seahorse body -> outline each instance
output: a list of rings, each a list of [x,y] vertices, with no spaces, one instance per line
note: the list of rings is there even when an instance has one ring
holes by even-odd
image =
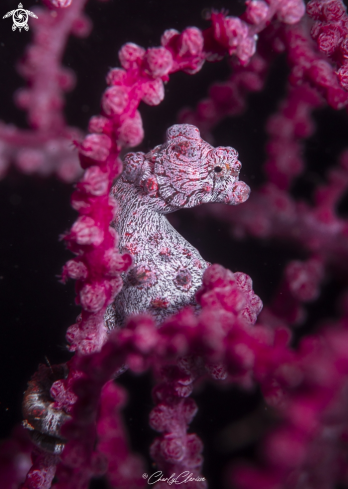
[[[111,191],[118,204],[118,212],[113,224],[119,236],[119,249],[120,253],[129,252],[133,257],[133,266],[124,276],[124,286],[114,302],[107,310],[105,320],[109,329],[123,325],[128,315],[143,312],[149,312],[160,322],[186,305],[198,307],[194,296],[202,282],[202,276],[209,263],[204,260],[196,249],[181,236],[170,224],[165,215],[179,209],[192,207],[209,202],[217,202],[235,205],[243,202],[249,197],[250,188],[243,182],[238,181],[241,164],[236,150],[230,147],[221,147],[215,148],[201,139],[199,131],[195,126],[184,124],[171,126],[168,130],[166,142],[147,153],[129,153],[125,158],[125,170]]]

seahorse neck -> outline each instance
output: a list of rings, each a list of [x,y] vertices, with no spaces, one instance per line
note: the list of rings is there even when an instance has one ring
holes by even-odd
[[[142,190],[126,182],[121,177],[116,183],[113,190],[113,195],[117,202],[119,207],[115,221],[115,228],[120,238],[119,248],[123,247],[124,242],[134,241],[137,237],[142,238],[153,231],[157,231],[164,230],[169,224],[167,220],[164,216],[151,206],[148,196],[143,194]]]

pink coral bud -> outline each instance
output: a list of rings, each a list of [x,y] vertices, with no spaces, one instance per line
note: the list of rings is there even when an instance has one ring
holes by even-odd
[[[336,22],[342,18],[345,14],[346,13],[346,9],[343,3],[343,2],[336,0],[329,0],[322,4],[322,11],[327,21]]]
[[[198,103],[197,108],[197,113],[198,117],[209,120],[213,120],[217,116],[218,112],[216,105],[211,99],[203,99]],[[185,113],[182,113],[182,118],[184,123],[190,123],[189,119],[191,115],[189,111],[185,117]],[[197,122],[195,118],[193,122]],[[195,117],[194,113],[192,117]],[[187,117],[187,121],[185,120]]]
[[[244,15],[246,21],[252,24],[261,24],[267,17],[269,10],[269,6],[262,0],[249,0],[245,3],[247,4],[247,9]]]
[[[107,331],[103,321],[97,320],[92,315],[81,328],[81,320],[69,327],[66,334],[66,339],[69,344],[69,351],[78,351],[84,354],[89,354],[95,351],[99,351],[105,342],[107,337]]]
[[[256,315],[257,316],[261,311],[263,307],[263,303],[259,296],[257,296],[253,291],[250,295],[249,293],[249,307],[252,313]]]
[[[107,305],[108,305],[113,302],[117,293],[121,290],[123,285],[123,281],[121,275],[118,276],[113,278],[107,282],[106,283],[106,284],[108,288],[109,296],[108,294]]]
[[[89,312],[98,312],[105,305],[106,299],[105,289],[103,285],[96,283],[88,284],[84,285],[79,294],[80,302],[83,308]]]
[[[71,28],[71,32],[76,36],[81,38],[86,37],[89,35],[92,29],[92,23],[88,17],[84,15],[80,15],[77,19],[75,19],[73,23]]]
[[[251,307],[246,307],[240,312],[239,316],[246,324],[250,325],[254,325],[257,319],[257,315],[253,310]]]
[[[164,404],[159,404],[150,412],[149,421],[150,427],[159,432],[162,432],[170,430],[174,422],[173,415],[173,409],[168,406]]]
[[[237,284],[239,289],[248,292],[252,290],[252,279],[246,274],[241,272],[237,272],[235,273],[234,274],[234,278]]]
[[[91,203],[88,196],[80,194],[82,193],[80,192],[75,192],[72,194],[71,201],[72,208],[82,214],[87,214],[91,212]]]
[[[88,131],[91,133],[105,133],[109,132],[110,128],[109,129],[110,124],[109,119],[103,116],[94,116],[89,120]]]
[[[145,54],[145,49],[133,43],[127,43],[122,46],[119,52],[119,57],[122,67],[127,70],[132,69],[139,67]]]
[[[139,352],[143,354],[148,354],[152,352],[158,343],[158,336],[156,328],[152,321],[145,321],[141,324],[137,325],[134,333],[133,340],[133,345]]]
[[[340,46],[340,50],[342,54],[345,59],[345,61],[348,57],[348,38],[346,39],[341,40]]]
[[[164,32],[161,38],[161,42],[162,46],[166,46],[171,43],[172,40],[176,37],[180,35],[179,31],[178,31],[174,29],[169,29],[165,31]]]
[[[293,388],[298,386],[303,380],[303,373],[299,365],[292,364],[283,364],[278,368],[276,369],[275,374],[276,379],[280,382],[287,387]]]
[[[159,79],[155,79],[144,84],[142,88],[143,92],[142,101],[151,106],[158,105],[164,98],[164,89],[163,82]]]
[[[294,24],[299,22],[305,13],[306,8],[304,2],[301,0],[282,0],[277,12],[279,20],[288,24]]]
[[[90,134],[85,137],[79,149],[80,154],[81,158],[81,164],[83,168],[85,168],[94,161],[101,162],[105,162],[109,155],[112,143],[110,138],[106,135],[102,134]]]
[[[197,413],[198,411],[198,407],[195,401],[191,398],[187,398],[183,400],[182,405],[182,411],[186,424],[192,423],[191,422]]]
[[[247,64],[249,60],[254,54],[256,50],[256,42],[254,37],[248,37],[239,43],[239,44],[236,51],[236,54],[240,61],[242,65],[243,65]]]
[[[204,273],[203,278],[203,282],[204,286],[210,289],[217,287],[222,287],[226,285],[228,280],[233,280],[233,274],[222,266],[218,264],[214,264],[207,268],[207,269]]]
[[[313,62],[309,71],[310,76],[312,80],[320,85],[325,87],[329,87],[333,85],[334,77],[333,71],[331,65],[327,61],[318,59]]]
[[[109,116],[119,115],[123,113],[129,101],[128,91],[127,91],[126,87],[122,86],[112,86],[105,91],[102,100],[102,107],[104,112]]]
[[[348,91],[348,63],[347,63],[342,66],[339,69],[337,73],[339,81],[341,85],[344,89]]]
[[[224,288],[223,290],[219,291],[219,299],[223,308],[230,312],[237,313],[242,310],[246,303],[245,295],[239,291],[235,285],[231,285]]]
[[[85,172],[82,179],[78,184],[77,187],[94,196],[99,196],[107,194],[109,190],[109,181],[107,172],[102,171],[100,167],[96,166],[90,166]]]
[[[197,300],[202,307],[217,308],[221,307],[221,304],[219,295],[213,290],[208,292],[203,293],[202,294],[200,290],[196,295]]]
[[[240,342],[233,341],[229,346],[227,350],[227,360],[234,373],[251,369],[254,365],[255,361],[255,354],[251,348],[247,344]]]
[[[71,229],[70,238],[71,239],[75,240],[77,244],[82,245],[90,245],[99,246],[103,240],[104,235],[103,230],[98,227],[95,221],[91,217],[87,216],[82,216],[74,223]]]
[[[178,54],[180,57],[189,55],[193,56],[197,56],[201,54],[203,50],[204,42],[202,33],[199,28],[194,27],[190,27],[185,29],[180,36],[179,43],[179,49]]]
[[[116,85],[125,85],[126,80],[127,76],[127,72],[124,70],[120,68],[114,68],[109,71],[107,75],[106,80],[107,84],[111,86]]]
[[[160,47],[156,48],[149,48],[146,52],[144,58],[144,71],[150,75],[155,78],[159,78],[164,76],[168,74],[172,68],[173,60],[171,53],[164,47]]]
[[[118,133],[117,140],[118,144],[122,147],[133,147],[139,145],[142,141],[144,137],[144,133],[141,115],[140,115],[139,111],[136,111],[133,118],[128,117],[122,124],[120,128]]]
[[[319,35],[317,39],[319,49],[323,52],[328,55],[332,55],[335,51],[337,47],[340,40],[340,33],[336,27],[328,25],[329,26],[323,26]]]
[[[65,380],[58,380],[52,384],[50,389],[50,393],[55,402],[54,407],[57,409],[61,409],[63,406],[69,410],[77,400],[77,397],[72,391],[67,384]]]
[[[161,44],[165,47],[171,44],[172,44],[173,40],[179,36],[180,34],[180,32],[175,29],[168,29],[162,34],[161,40]]]
[[[64,399],[66,395],[66,388],[64,380],[58,380],[53,383],[50,389],[50,393],[53,399],[58,402],[64,402]]]
[[[126,360],[127,364],[132,371],[133,372],[137,374],[140,374],[145,372],[148,366],[145,358],[140,354],[133,353],[129,353],[127,356]]]
[[[60,88],[65,91],[69,91],[73,89],[76,83],[76,77],[73,71],[66,68],[62,69],[62,67],[59,71],[58,78],[58,83]]]
[[[82,171],[77,158],[73,157],[68,157],[60,162],[59,167],[56,171],[57,177],[64,182],[69,183],[75,182],[81,175]]]
[[[339,110],[346,106],[348,103],[348,95],[346,91],[341,88],[342,87],[336,86],[338,87],[329,87],[327,93],[327,100],[330,106],[334,108],[335,110]]]
[[[119,276],[112,278],[112,279],[105,282],[108,290],[108,295],[106,303],[107,306],[113,302],[115,298],[116,294],[118,294],[121,289],[122,289],[123,283],[121,275],[117,275]]]
[[[193,387],[192,384],[188,385],[182,385],[179,383],[175,383],[173,391],[174,389],[175,394],[177,397],[186,398],[191,395],[193,391]]]
[[[210,364],[206,365],[206,369],[207,371],[213,379],[218,380],[224,380],[226,379],[228,374],[227,373],[225,365],[224,365],[220,363],[218,364]]]
[[[160,443],[161,454],[164,459],[169,462],[176,463],[181,461],[184,459],[186,451],[181,438],[177,436],[173,435],[166,435]]]
[[[269,328],[265,326],[261,325],[257,325],[257,327],[256,327],[251,330],[249,330],[249,332],[256,341],[261,344],[266,345],[272,345],[274,344],[274,340],[275,332]],[[286,329],[282,328],[282,331]]]
[[[193,457],[198,454],[202,453],[203,449],[203,444],[200,438],[195,434],[188,434],[186,437],[186,446],[188,453],[189,457]]]
[[[63,280],[67,279],[65,278],[70,278],[76,280],[83,280],[87,279],[88,271],[86,266],[82,261],[73,259],[74,260],[70,260],[64,265],[62,275]]]
[[[29,174],[37,171],[44,166],[44,161],[45,161],[43,152],[39,150],[35,149],[31,149],[27,148],[29,149],[24,149],[20,150],[17,154],[16,161],[16,166],[21,169],[23,173]]]
[[[70,6],[72,2],[72,0],[49,0],[52,5],[59,8],[66,8]]]
[[[173,393],[172,384],[168,382],[166,384],[165,382],[157,385],[153,388],[152,392],[152,396],[154,400],[154,402],[161,404],[162,403],[170,403],[173,399]],[[179,359],[180,364],[186,361],[187,364],[188,362],[188,366],[187,368],[190,373],[190,369],[192,369],[192,362],[191,362],[185,358],[184,360],[180,358],[180,361]],[[182,369],[181,364],[180,366]],[[176,397],[175,394],[174,397]]]
[[[313,1],[309,1],[306,7],[306,10],[308,14],[312,19],[317,20],[322,19],[323,16],[322,11],[323,4],[321,1],[315,0],[311,0]]]
[[[112,276],[117,276],[121,272],[128,270],[132,263],[132,256],[126,253],[122,255],[119,252],[112,248],[112,249],[106,251],[103,258],[104,258],[105,267],[107,271],[107,275]]]
[[[285,272],[287,281],[288,281],[290,290],[293,296],[299,300],[305,302],[315,300],[319,294],[319,286],[323,273],[322,262],[315,260],[310,260],[307,262],[303,263],[299,261],[292,261],[287,267]]]
[[[225,47],[229,49],[230,54],[232,54],[237,46],[243,39],[247,37],[248,31],[247,25],[242,21],[238,18],[234,17],[225,17],[221,14],[213,14],[212,17],[214,33],[214,36],[217,41]]]

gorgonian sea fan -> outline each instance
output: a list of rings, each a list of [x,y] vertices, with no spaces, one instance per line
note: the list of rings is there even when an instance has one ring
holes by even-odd
[[[159,47],[144,48],[129,42],[119,52],[120,67],[109,72],[99,115],[91,118],[85,138],[66,126],[62,112],[63,92],[72,87],[73,77],[59,66],[67,34],[87,35],[90,25],[81,12],[85,2],[46,2],[50,10],[37,12],[40,20],[34,40],[19,68],[30,86],[17,94],[17,103],[27,110],[32,130],[24,131],[3,124],[0,129],[3,175],[12,161],[25,172],[48,172],[47,161],[54,161],[54,169],[65,181],[77,176],[67,142],[74,139],[84,173],[72,196],[72,206],[80,215],[63,238],[75,256],[65,264],[61,278],[76,280],[77,302],[83,309],[76,323],[69,328],[66,339],[74,355],[66,365],[41,367],[30,382],[25,398],[25,424],[36,443],[28,476],[30,443],[19,431],[5,445],[1,460],[4,487],[43,488],[87,487],[92,478],[106,476],[110,487],[136,487],[146,484],[143,461],[130,451],[120,414],[126,395],[112,380],[128,369],[137,374],[152,370],[156,383],[152,393],[155,406],[150,413],[150,426],[160,434],[150,446],[150,456],[165,476],[188,471],[193,479],[184,483],[189,487],[205,487],[201,438],[187,430],[198,409],[190,394],[206,377],[223,384],[236,384],[247,390],[258,384],[266,404],[277,413],[278,425],[266,436],[259,466],[235,465],[228,482],[241,488],[326,487],[346,483],[346,397],[347,359],[346,306],[343,298],[340,318],[300,341],[296,348],[291,348],[292,326],[304,324],[307,303],[316,300],[329,275],[338,274],[345,287],[344,263],[347,252],[347,225],[336,209],[347,187],[347,152],[343,152],[338,163],[316,189],[312,203],[300,201],[292,191],[295,180],[304,173],[303,144],[314,132],[313,111],[327,104],[336,110],[345,108],[348,102],[345,80],[346,11],[340,0],[311,1],[306,9],[301,1],[249,1],[241,18],[212,9],[208,29],[165,30]],[[232,235],[284,240],[296,244],[303,256],[288,263],[277,291],[261,313],[261,299],[254,293],[249,275],[205,262],[198,252],[173,230],[162,214],[207,203],[196,213],[197,218],[209,216],[226,223]],[[213,147],[214,128],[226,117],[241,114],[248,105],[248,94],[263,90],[271,63],[279,53],[285,53],[290,69],[287,92],[276,113],[267,120],[266,183],[249,193],[248,186],[238,180],[240,165],[236,149],[224,146]],[[218,61],[230,55],[233,72],[229,79],[212,85],[206,98],[193,109],[182,109],[164,144],[149,151],[126,154],[126,149],[141,144],[144,134],[139,104],[157,105],[164,99],[164,85],[177,70],[192,75],[200,71],[206,61]],[[47,34],[51,28],[57,34],[52,42]]]

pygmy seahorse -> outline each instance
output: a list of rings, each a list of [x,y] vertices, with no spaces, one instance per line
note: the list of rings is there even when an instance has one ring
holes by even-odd
[[[106,323],[109,329],[124,325],[126,319],[129,315],[144,312],[150,312],[159,324],[167,317],[187,305],[197,306],[195,294],[202,283],[202,276],[209,263],[202,258],[199,252],[172,227],[165,215],[184,208],[191,208],[204,203],[218,202],[233,205],[244,202],[249,196],[250,189],[244,182],[238,181],[241,166],[236,149],[229,147],[213,147],[202,139],[197,127],[187,124],[173,126],[168,129],[166,142],[146,154],[140,152],[126,154],[124,171],[112,190],[112,194],[118,204],[118,212],[113,224],[119,236],[119,252],[129,252],[133,258],[133,265],[123,278],[123,288],[107,311],[105,317]]]

